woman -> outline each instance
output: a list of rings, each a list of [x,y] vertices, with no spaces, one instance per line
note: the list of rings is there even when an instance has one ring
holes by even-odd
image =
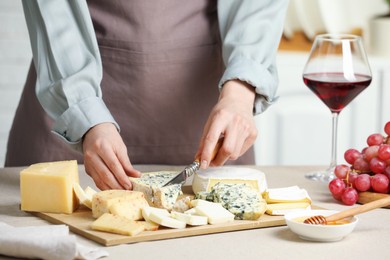
[[[252,145],[257,135],[253,114],[261,113],[274,101],[277,84],[275,57],[282,30],[287,0],[210,1],[206,0],[186,1],[185,6],[181,0],[147,1],[142,0],[102,1],[79,1],[25,0],[23,3],[34,59],[9,137],[6,166],[26,165],[38,162],[78,158],[100,189],[132,189],[127,176],[140,176],[132,164],[187,164],[193,161],[195,155],[200,157],[202,168],[206,168],[210,165],[221,165],[229,160],[248,165],[254,162]],[[224,142],[215,159],[211,162],[211,153],[220,135],[224,135]],[[60,138],[50,134],[51,129]]]

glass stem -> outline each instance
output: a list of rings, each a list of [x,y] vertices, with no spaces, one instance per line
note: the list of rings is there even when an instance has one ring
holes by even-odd
[[[337,162],[337,142],[338,124],[338,117],[339,113],[335,112],[332,112],[332,141],[331,156],[331,160],[330,164],[329,169],[333,169],[336,166]]]

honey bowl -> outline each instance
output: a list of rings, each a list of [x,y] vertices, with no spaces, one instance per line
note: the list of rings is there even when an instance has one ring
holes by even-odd
[[[346,236],[352,232],[356,226],[358,219],[356,216],[333,223],[326,225],[320,225],[306,224],[302,222],[309,217],[318,215],[327,216],[337,213],[339,211],[329,210],[300,210],[289,213],[284,216],[287,225],[291,231],[298,235],[301,239],[320,242],[332,242],[342,240]]]

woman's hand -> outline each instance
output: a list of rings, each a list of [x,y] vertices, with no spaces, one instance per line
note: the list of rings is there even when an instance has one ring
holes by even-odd
[[[102,190],[111,189],[132,189],[131,183],[128,176],[138,177],[140,176],[140,172],[134,169],[130,161],[127,153],[127,149],[122,139],[115,126],[111,123],[103,123],[93,127],[85,134],[83,142],[84,161],[85,169],[88,175],[90,175],[98,188]]]
[[[225,83],[222,89],[218,102],[214,107],[211,112],[205,126],[196,157],[200,156],[201,168],[206,168],[210,165],[217,166],[222,165],[229,160],[235,160],[245,153],[253,144],[257,136],[257,131],[253,116],[253,108],[255,97],[255,91],[253,87],[247,83],[236,80],[232,80]],[[212,152],[220,136],[224,135],[224,141],[215,158],[212,160]]]

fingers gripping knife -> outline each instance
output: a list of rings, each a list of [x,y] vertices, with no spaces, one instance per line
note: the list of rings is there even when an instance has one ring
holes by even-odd
[[[197,157],[193,163],[189,165],[181,172],[176,176],[165,184],[164,183],[163,187],[174,184],[184,184],[187,178],[194,174],[195,172],[199,170],[200,166],[200,157]],[[223,138],[220,138],[217,143],[213,151],[212,155],[211,160],[213,160],[218,152],[223,142]]]

